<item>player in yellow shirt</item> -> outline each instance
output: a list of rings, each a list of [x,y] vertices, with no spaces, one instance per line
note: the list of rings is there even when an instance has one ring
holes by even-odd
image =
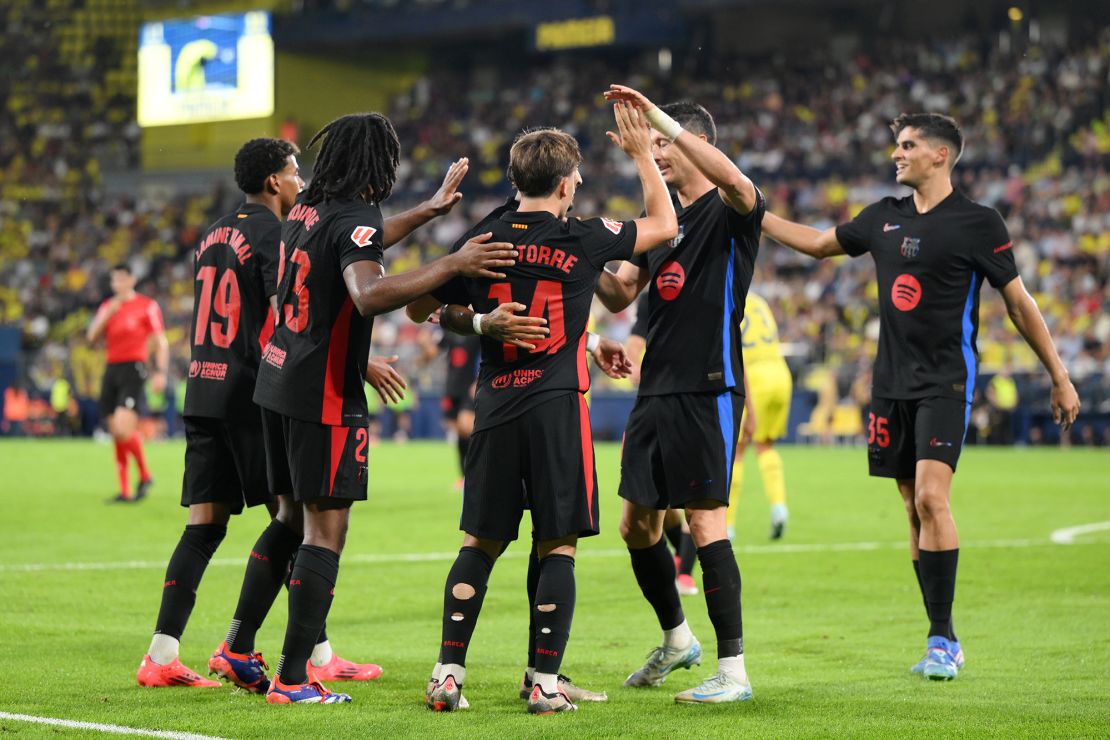
[[[747,383],[745,416],[754,411],[755,427],[749,440],[755,443],[757,461],[768,501],[771,506],[771,539],[781,539],[788,517],[783,462],[773,442],[786,434],[792,390],[792,377],[781,350],[776,321],[766,301],[759,295],[749,291],[741,326],[745,378]],[[735,517],[743,484],[743,456],[749,438],[747,433],[742,433],[737,444],[727,517],[729,537],[733,537]],[[745,418],[741,430],[750,430],[750,418]]]

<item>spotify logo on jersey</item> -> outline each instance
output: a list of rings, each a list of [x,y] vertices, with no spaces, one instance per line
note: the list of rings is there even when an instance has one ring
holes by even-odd
[[[661,298],[667,301],[673,301],[680,293],[685,283],[685,272],[682,266],[675,260],[670,260],[662,265],[656,277],[656,288]]]
[[[895,307],[904,312],[910,311],[917,307],[921,299],[922,291],[920,283],[912,274],[902,274],[897,277],[893,283],[891,297]]]

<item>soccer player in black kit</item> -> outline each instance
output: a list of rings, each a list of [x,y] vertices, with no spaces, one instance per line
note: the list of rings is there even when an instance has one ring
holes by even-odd
[[[576,710],[559,679],[559,670],[568,641],[575,604],[574,560],[578,538],[599,533],[599,508],[589,415],[584,395],[590,385],[585,353],[593,350],[586,330],[595,284],[607,261],[630,258],[672,238],[678,226],[663,182],[650,157],[649,129],[639,112],[620,102],[614,108],[620,134],[608,134],[636,164],[644,193],[647,217],[631,221],[566,218],[581,181],[579,148],[573,136],[550,128],[520,134],[510,152],[509,176],[522,197],[518,210],[505,212],[491,228],[496,238],[513,241],[520,256],[504,280],[455,280],[433,295],[447,305],[440,319],[445,328],[463,333],[481,333],[483,312],[519,301],[532,317],[546,317],[548,334],[528,348],[483,338],[474,432],[467,461],[461,529],[465,533],[461,550],[445,581],[441,649],[426,704],[437,712],[458,709],[465,675],[465,659],[494,563],[508,541],[515,540],[525,507],[530,509],[540,565],[534,603],[534,673],[527,708],[534,715]],[[593,353],[603,367],[615,360],[628,367],[621,345],[609,341]]]
[[[442,406],[445,421],[450,425],[455,434],[460,468],[460,472],[465,471],[465,463],[474,421],[474,395],[480,351],[480,344],[476,337],[461,336],[451,332],[444,332],[440,345],[446,350],[446,360],[447,366]]]
[[[628,101],[643,111],[652,125],[652,153],[666,183],[674,191],[680,232],[668,247],[643,255],[602,276],[597,293],[610,311],[623,310],[650,283],[646,349],[636,404],[629,418],[622,452],[620,494],[624,502],[620,527],[640,590],[653,608],[663,632],[663,643],[652,651],[647,662],[624,681],[630,687],[661,685],[672,671],[700,664],[701,648],[686,621],[675,584],[675,565],[662,534],[666,509],[684,508],[703,573],[703,591],[717,640],[718,671],[700,685],[675,695],[676,702],[717,703],[748,700],[752,695],[743,656],[740,573],[725,526],[731,473],[744,402],[740,326],[756,257],[764,202],[760,192],[715,145],[716,131],[711,114],[694,103],[677,103],[658,108],[638,91],[614,84],[605,97]]]
[[[911,188],[912,194],[901,198],[888,197],[866,207],[851,221],[823,231],[787,221],[768,212],[762,221],[765,233],[780,243],[818,259],[844,254],[856,257],[870,252],[875,264],[879,291],[880,339],[873,371],[872,402],[868,422],[868,455],[871,476],[894,478],[909,517],[911,557],[930,623],[925,656],[910,670],[934,680],[954,680],[965,659],[952,624],[959,542],[950,506],[951,483],[965,436],[977,371],[977,337],[980,289],[984,280],[1001,293],[1012,321],[1048,371],[1052,380],[1051,404],[1055,420],[1067,429],[1078,415],[1079,399],[1040,313],[1018,274],[1007,228],[997,211],[973,202],[952,187],[950,174],[962,151],[963,137],[954,119],[943,115],[923,113],[901,115],[890,125],[897,141],[892,155],[898,183]]]
[[[191,336],[192,351],[184,410],[186,445],[182,505],[189,507],[188,523],[167,566],[155,635],[136,675],[139,685],[213,687],[220,683],[203,678],[179,663],[179,642],[195,603],[196,592],[208,562],[223,539],[230,516],[256,504],[273,505],[268,486],[259,408],[251,401],[263,343],[272,331],[267,285],[276,281],[281,220],[294,204],[302,185],[293,144],[275,139],[254,139],[243,145],[235,158],[235,179],[247,199],[239,208],[215,222],[200,239],[194,253],[195,289]]]
[[[277,326],[263,352],[254,398],[263,409],[268,462],[285,462],[293,497],[303,507],[304,533],[289,580],[289,615],[282,655],[266,696],[269,704],[350,702],[349,695],[330,692],[308,676],[307,663],[331,605],[352,502],[367,498],[368,415],[363,387],[374,315],[400,307],[460,274],[497,277],[496,269],[512,265],[515,251],[510,244],[471,240],[463,249],[410,272],[386,277],[383,264],[386,230],[379,204],[389,197],[395,181],[400,146],[391,123],[378,113],[344,115],[315,134],[309,145],[321,144],[310,185],[290,212],[282,230]]]

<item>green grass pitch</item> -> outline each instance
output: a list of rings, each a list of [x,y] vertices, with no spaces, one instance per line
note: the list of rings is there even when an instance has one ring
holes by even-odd
[[[583,542],[577,564],[578,600],[572,637],[562,669],[582,685],[609,691],[609,703],[583,706],[573,715],[530,717],[516,696],[526,651],[525,542],[517,542],[496,567],[468,661],[468,712],[435,716],[422,706],[423,688],[437,651],[443,581],[460,540],[453,450],[443,443],[385,444],[371,451],[370,500],[356,505],[328,628],[334,647],[345,657],[382,663],[385,675],[371,684],[335,684],[355,699],[344,706],[270,707],[260,698],[231,690],[143,689],[133,679],[154,625],[163,570],[186,519],[178,501],[183,448],[178,442],[147,445],[156,484],[151,499],[137,506],[106,506],[115,485],[111,447],[88,442],[0,442],[0,711],[233,738],[414,736],[475,737],[553,736],[708,737],[1110,736],[1110,530],[1079,536],[1072,545],[1053,544],[1049,535],[1060,528],[1110,520],[1110,454],[1085,450],[967,450],[955,483],[954,506],[963,542],[954,620],[969,662],[955,683],[929,683],[907,672],[922,653],[927,625],[906,552],[904,514],[892,482],[868,478],[862,449],[784,448],[791,519],[784,542],[767,543],[767,508],[751,456],[736,547],[742,574],[747,663],[756,698],[751,703],[712,707],[675,705],[673,695],[713,671],[714,638],[701,595],[684,600],[688,618],[708,653],[702,668],[673,675],[660,689],[630,690],[620,684],[660,639],[652,611],[640,596],[617,532],[617,446],[597,446],[603,535]],[[204,580],[182,647],[183,662],[202,671],[232,616],[246,554],[265,522],[265,512],[253,510],[236,519]],[[259,647],[273,663],[280,652],[286,609],[283,595],[259,635]],[[0,719],[0,732],[32,737],[92,733]]]

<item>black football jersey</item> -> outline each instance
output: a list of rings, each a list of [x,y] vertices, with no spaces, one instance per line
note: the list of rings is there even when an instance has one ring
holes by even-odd
[[[646,349],[642,367],[639,394],[644,396],[696,392],[720,393],[727,389],[743,388],[741,325],[746,297],[753,275],[765,206],[764,196],[757,188],[755,208],[743,217],[722,201],[715,187],[684,208],[674,199],[680,232],[671,244],[641,254],[632,262],[649,273]]]
[[[446,353],[445,395],[452,397],[464,397],[468,395],[470,387],[477,377],[481,347],[479,337],[459,335],[445,330],[440,345]]]
[[[281,221],[265,205],[245,203],[240,208],[216,221],[201,237],[194,252],[194,303],[190,334],[192,348],[187,380],[184,415],[223,418],[248,410],[251,406],[262,349],[274,329],[268,296],[273,292],[266,287],[275,283],[278,268]]]
[[[560,219],[548,212],[503,211],[495,220],[485,222],[476,233],[493,232],[492,240],[515,243],[520,254],[514,267],[506,268],[503,280],[457,278],[433,293],[442,302],[470,305],[478,312],[488,313],[502,303],[519,302],[528,307],[528,315],[547,318],[550,334],[530,352],[481,336],[481,359],[475,408],[475,430],[492,427],[510,420],[558,394],[588,391],[589,381],[585,347],[590,308],[597,282],[606,261],[631,258],[636,239],[636,223],[599,219]]]
[[[872,395],[883,398],[906,399],[940,396],[971,401],[977,369],[977,340],[980,289],[984,278],[999,289],[1018,276],[1009,233],[998,211],[976,203],[955,191],[927,213],[918,214],[912,196],[901,198],[887,197],[864,208],[853,220],[836,228],[837,240],[848,254],[856,257],[869,252],[875,261],[879,297],[880,337],[873,373]]]
[[[363,385],[374,319],[362,317],[355,308],[341,274],[348,265],[368,259],[383,264],[383,219],[379,207],[360,200],[329,200],[313,205],[299,202],[289,214],[282,230],[277,326],[269,344],[264,348],[254,399],[259,405],[293,418],[335,426],[365,426],[369,421]]]

